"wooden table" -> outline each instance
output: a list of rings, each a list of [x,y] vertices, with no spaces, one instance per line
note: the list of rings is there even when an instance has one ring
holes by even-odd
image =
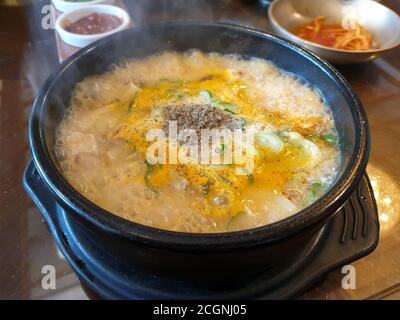
[[[63,259],[58,254],[51,236],[37,209],[25,194],[21,184],[21,178],[24,168],[30,157],[27,145],[27,119],[33,99],[41,84],[58,63],[53,30],[44,30],[41,26],[43,7],[49,2],[40,0],[26,2],[23,6],[5,7],[0,4],[0,288],[0,298],[86,298],[77,279]],[[305,299],[400,299],[400,97],[400,47],[384,58],[368,63],[338,67],[358,93],[368,114],[372,135],[372,151],[368,169],[374,188],[380,212],[381,236],[378,248],[370,255],[353,263],[357,273],[357,287],[354,291],[341,289],[342,275],[339,270],[332,272],[324,281],[299,297]],[[264,30],[270,30],[266,9],[251,1],[196,1],[137,0],[126,2],[135,24],[181,19],[226,21],[251,26]],[[42,268],[46,264],[55,265],[57,272],[57,291],[45,291],[41,288]],[[400,2],[387,0],[382,2],[400,14]]]

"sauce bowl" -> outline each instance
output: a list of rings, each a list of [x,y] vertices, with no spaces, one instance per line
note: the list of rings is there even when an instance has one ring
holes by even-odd
[[[124,10],[118,7],[111,5],[89,5],[68,12],[63,14],[57,19],[55,27],[56,31],[64,42],[75,47],[82,48],[100,39],[112,34],[123,30],[129,27],[131,20],[129,14]],[[73,23],[82,18],[92,14],[108,14],[121,19],[122,23],[116,28],[103,33],[89,34],[83,34],[73,33],[66,30],[65,27],[68,23]]]

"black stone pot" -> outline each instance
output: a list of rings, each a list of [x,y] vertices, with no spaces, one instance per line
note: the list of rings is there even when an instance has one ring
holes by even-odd
[[[268,270],[272,272],[299,263],[317,242],[321,230],[350,196],[359,182],[365,170],[369,154],[370,138],[366,115],[359,99],[341,75],[329,64],[303,48],[275,36],[248,28],[233,25],[195,22],[173,22],[157,25],[141,26],[110,36],[83,49],[59,66],[44,84],[34,104],[29,125],[29,141],[34,163],[42,181],[43,187],[65,211],[73,228],[110,263],[121,261],[131,264],[132,268],[162,277],[210,285],[223,282],[228,283]],[[110,65],[123,58],[138,58],[168,50],[185,51],[194,48],[207,52],[234,53],[249,57],[259,57],[273,62],[278,67],[297,76],[320,90],[327,104],[331,105],[341,142],[342,164],[338,178],[330,190],[315,203],[287,219],[251,230],[217,234],[192,234],[160,230],[124,220],[98,207],[83,197],[62,177],[54,152],[55,130],[62,119],[69,102],[70,95],[76,83],[88,76],[105,72]],[[42,200],[30,190],[32,196],[43,211],[50,210]]]

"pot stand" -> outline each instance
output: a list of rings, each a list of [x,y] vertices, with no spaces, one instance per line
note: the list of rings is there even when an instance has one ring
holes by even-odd
[[[109,255],[96,249],[77,228],[66,212],[58,205],[53,196],[44,185],[35,167],[31,161],[24,175],[24,185],[31,197],[39,208],[45,219],[59,248],[72,268],[78,276],[86,290],[93,291],[89,296],[95,296],[107,299],[236,299],[245,298],[268,299],[282,299],[294,297],[322,279],[332,270],[356,260],[367,255],[374,250],[377,245],[379,237],[379,224],[376,204],[370,183],[367,174],[364,175],[359,185],[345,204],[321,230],[315,241],[305,248],[300,260],[289,266],[276,270],[268,270],[251,278],[239,279],[231,288],[221,287],[203,287],[198,284],[161,278],[139,271],[135,270],[133,266],[125,264],[116,257]]]

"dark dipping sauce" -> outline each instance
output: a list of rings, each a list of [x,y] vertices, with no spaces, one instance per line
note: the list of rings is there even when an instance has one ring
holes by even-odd
[[[64,28],[68,31],[72,33],[80,34],[84,35],[104,33],[115,29],[122,24],[122,19],[119,18],[113,15],[107,14],[99,14],[95,13],[84,17],[72,23],[68,23]]]

